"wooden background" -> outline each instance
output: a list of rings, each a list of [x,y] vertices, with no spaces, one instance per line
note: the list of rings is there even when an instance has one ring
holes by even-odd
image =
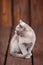
[[[43,65],[43,0],[0,0],[0,65],[33,65],[31,64],[36,65]],[[31,26],[35,31],[36,35],[37,38],[36,43],[33,49],[33,60],[32,58],[28,59],[17,58],[15,57],[10,56],[9,52],[9,48],[11,37],[13,36],[15,27],[18,23],[18,21],[21,19]]]

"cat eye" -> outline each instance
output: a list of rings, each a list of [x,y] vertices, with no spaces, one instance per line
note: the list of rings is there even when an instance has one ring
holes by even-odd
[[[20,26],[22,28],[23,28],[21,24]]]

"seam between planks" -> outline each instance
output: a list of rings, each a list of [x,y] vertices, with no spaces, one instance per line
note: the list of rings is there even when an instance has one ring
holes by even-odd
[[[31,21],[32,23],[31,18],[31,0],[29,0],[29,24],[31,27]],[[32,65],[34,65],[34,61],[33,52],[32,53],[31,59]]]

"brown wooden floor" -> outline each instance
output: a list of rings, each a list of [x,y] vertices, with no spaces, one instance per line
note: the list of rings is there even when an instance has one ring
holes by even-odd
[[[36,65],[43,65],[43,0],[4,0],[0,0],[0,65],[33,65],[31,64]],[[27,24],[31,25],[31,26],[34,30],[36,34],[36,43],[33,49],[33,57],[29,59],[25,59],[13,57],[10,55],[9,50],[10,42],[11,38],[14,34],[14,30],[15,26],[19,23],[17,22],[21,19],[27,23]],[[11,32],[11,27],[13,27],[12,31]],[[13,3],[11,2],[13,1]]]

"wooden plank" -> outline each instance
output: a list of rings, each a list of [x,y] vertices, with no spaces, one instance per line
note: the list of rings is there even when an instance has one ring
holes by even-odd
[[[15,27],[19,22],[20,18],[21,19],[27,23],[29,24],[29,0],[14,0],[15,4],[14,2],[14,22],[15,26],[14,24]]]
[[[2,5],[1,7],[2,3],[2,0],[0,0],[0,25],[1,27],[2,16],[1,18],[2,14],[1,15],[2,12]]]
[[[20,22],[17,22],[21,19],[23,19],[26,23],[30,23],[28,22],[29,20],[29,16],[28,18],[29,14],[27,14],[27,11],[29,11],[27,5],[28,7],[28,0],[21,0],[23,1],[19,0],[14,0],[14,27]],[[10,55],[9,51],[8,54],[6,65],[31,65],[31,58],[29,59],[24,59],[11,56]],[[15,35],[14,34],[14,28],[12,34],[11,36]],[[24,6],[22,6],[22,5],[23,5]],[[23,7],[23,10],[22,8]]]
[[[11,0],[3,0],[1,1],[2,5],[1,3],[2,10],[1,15],[2,21],[1,22],[1,26],[7,27],[11,27],[12,18],[11,17]],[[6,24],[6,25],[5,26],[5,24]]]
[[[29,0],[19,0],[20,11],[21,19],[25,21],[25,22],[29,24],[29,9],[30,5],[29,4]]]
[[[10,32],[10,28],[8,28],[0,27],[0,65],[4,65],[5,56],[8,44],[9,36]]]
[[[31,0],[31,19],[32,17],[31,21],[31,25],[34,30],[35,30],[36,34],[36,43],[33,50],[34,58],[34,65],[43,65],[43,1],[41,0]]]
[[[34,65],[43,65],[43,55],[38,54],[34,54]]]

